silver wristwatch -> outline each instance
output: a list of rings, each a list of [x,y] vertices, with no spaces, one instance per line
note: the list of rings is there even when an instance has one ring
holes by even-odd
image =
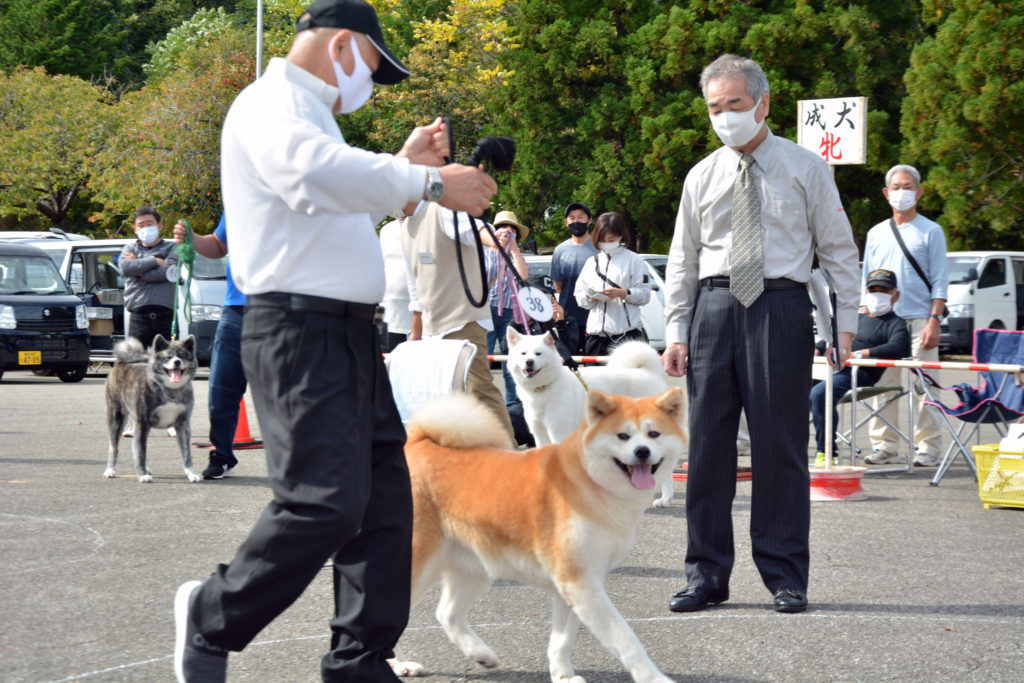
[[[852,355],[857,359],[861,359],[864,357],[862,351],[857,351]]]
[[[436,167],[427,167],[427,183],[425,192],[427,201],[439,202],[445,194],[445,186],[439,171]]]

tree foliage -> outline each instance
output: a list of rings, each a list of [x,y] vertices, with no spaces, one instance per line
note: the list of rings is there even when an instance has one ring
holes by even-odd
[[[915,48],[906,77],[908,96],[904,102],[902,123],[907,157],[927,169],[925,206],[939,206],[950,247],[1024,249],[1024,90],[1024,68],[1024,1],[989,2],[978,0],[956,0],[951,3],[931,3],[927,10],[938,31]]]
[[[68,219],[81,195],[86,194],[89,181],[102,166],[100,159],[116,126],[113,99],[106,90],[73,76],[48,75],[42,67],[32,69],[18,68],[9,76],[0,75],[0,216],[31,219],[38,211],[54,226],[68,228]]]
[[[889,123],[899,110],[899,83],[916,30],[915,16],[908,7],[879,2],[852,4],[831,0],[813,4],[630,1],[580,0],[570,3],[522,0],[511,36],[523,46],[503,60],[512,75],[509,87],[502,91],[502,123],[519,132],[518,170],[502,199],[532,222],[546,222],[544,241],[552,243],[565,238],[560,211],[571,200],[585,201],[596,211],[621,210],[644,238],[640,245],[664,249],[673,227],[679,191],[687,170],[720,144],[708,124],[706,108],[698,83],[703,66],[725,51],[750,56],[763,65],[772,87],[770,123],[777,134],[795,138],[797,100],[852,95],[871,96],[873,111],[869,119],[869,173],[854,171],[838,178],[849,205],[870,196],[870,202],[879,203],[877,171],[895,160],[899,136]],[[861,233],[871,225],[864,219]]]
[[[113,229],[125,224],[125,218],[141,205],[153,206],[170,215],[193,217],[198,225],[215,225],[221,209],[220,186],[220,133],[224,118],[233,99],[255,76],[255,65],[251,51],[245,48],[248,36],[236,30],[221,32],[208,44],[194,43],[173,60],[176,66],[164,79],[154,82],[144,90],[125,94],[119,106],[121,121],[118,133],[101,156],[104,173],[92,184],[103,207],[93,218]]]

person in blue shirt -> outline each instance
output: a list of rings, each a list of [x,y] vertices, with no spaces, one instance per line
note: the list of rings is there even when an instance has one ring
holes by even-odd
[[[592,217],[591,210],[583,202],[571,202],[565,210],[565,222],[571,237],[558,245],[552,254],[551,267],[551,275],[558,297],[558,305],[555,310],[555,319],[563,322],[558,327],[559,337],[573,354],[583,354],[589,311],[579,306],[574,295],[576,282],[586,262],[598,253],[597,247],[592,243],[590,231]]]
[[[920,361],[939,361],[940,322],[947,299],[948,279],[946,242],[941,226],[917,212],[917,203],[923,195],[920,172],[912,166],[902,164],[891,167],[885,176],[886,186],[882,191],[892,210],[892,216],[871,228],[867,235],[864,249],[862,279],[877,268],[891,270],[898,276],[902,295],[895,307],[895,313],[905,320],[910,328],[912,359]],[[942,429],[936,409],[923,403],[927,398],[922,391],[916,398],[914,436],[918,451],[914,459],[915,466],[934,467],[939,465],[943,451]],[[868,423],[873,450],[864,460],[870,464],[902,463],[903,458],[897,454],[900,438],[889,425],[898,423],[898,404],[890,404]],[[882,384],[899,384],[898,370],[889,369]],[[876,410],[885,399],[880,397],[873,400]]]
[[[208,387],[208,403],[210,426],[209,439],[213,446],[207,468],[202,472],[204,479],[220,479],[230,474],[238,462],[233,452],[234,437],[238,423],[240,404],[247,387],[247,380],[241,360],[241,344],[242,322],[246,297],[234,284],[230,261],[227,265],[227,288],[220,319],[217,326],[211,360]],[[223,214],[214,233],[209,235],[193,234],[193,243],[198,254],[211,259],[223,258],[228,252],[226,222]],[[184,240],[187,228],[179,221],[174,228],[175,241],[181,244]]]

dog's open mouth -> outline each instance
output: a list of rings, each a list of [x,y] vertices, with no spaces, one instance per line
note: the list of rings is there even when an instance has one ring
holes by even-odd
[[[523,374],[527,377],[531,377],[539,373],[540,369],[538,368],[523,368]]]
[[[183,373],[181,369],[177,368],[171,368],[166,370],[168,376],[171,381],[177,383],[182,381],[183,377]]]
[[[629,477],[632,484],[636,489],[649,490],[656,487],[654,476],[660,466],[660,462],[655,464],[645,463],[634,465],[627,465],[623,463],[616,458],[613,458],[617,466]]]

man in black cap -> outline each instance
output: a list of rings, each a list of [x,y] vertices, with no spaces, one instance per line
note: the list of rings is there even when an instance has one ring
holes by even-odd
[[[591,211],[587,205],[581,202],[572,202],[565,209],[565,222],[571,236],[556,247],[552,255],[551,268],[551,276],[558,294],[558,305],[555,311],[556,319],[560,321],[558,328],[562,340],[573,354],[583,353],[589,311],[578,306],[574,296],[575,285],[584,264],[598,252],[591,240],[590,229],[592,217]]]
[[[868,273],[864,300],[867,311],[859,314],[857,333],[852,342],[853,358],[901,359],[910,355],[910,338],[905,321],[893,312],[894,305],[900,298],[896,274],[889,270],[878,269]],[[817,464],[824,465],[826,456],[825,411],[826,382],[818,382],[810,392],[811,411],[816,431]],[[852,386],[852,368],[848,366],[833,375],[833,434],[829,435],[834,440],[834,432],[838,419],[836,403]],[[856,367],[858,387],[874,386],[885,371],[885,368],[865,367]],[[825,352],[824,342],[819,342],[817,351],[819,355]]]
[[[412,506],[409,476],[403,453],[405,435],[379,351],[375,312],[385,290],[383,259],[374,227],[385,215],[409,214],[422,199],[480,216],[497,187],[481,169],[442,162],[449,152],[442,121],[415,129],[397,155],[375,154],[347,145],[334,115],[356,111],[369,99],[375,83],[397,83],[409,73],[386,46],[375,11],[364,0],[322,0],[311,5],[298,21],[296,36],[286,59],[272,59],[264,76],[240,93],[226,116],[222,134],[222,185],[234,279],[246,296],[241,357],[263,433],[272,499],[229,565],[220,564],[208,580],[183,583],[175,596],[175,670],[178,681],[225,681],[228,651],[240,651],[303,592],[330,558],[336,599],[330,651],[321,661],[324,681],[397,681],[387,661],[406,623],[410,606]]]

